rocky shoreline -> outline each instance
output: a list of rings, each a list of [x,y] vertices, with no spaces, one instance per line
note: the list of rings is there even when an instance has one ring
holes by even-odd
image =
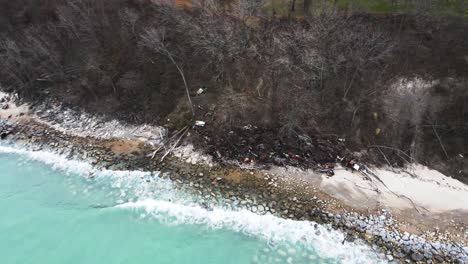
[[[68,158],[87,161],[99,168],[118,170],[160,171],[157,177],[168,177],[173,181],[192,190],[201,197],[200,204],[209,209],[210,205],[222,200],[224,205],[233,209],[244,208],[258,214],[270,213],[281,217],[295,220],[314,221],[342,231],[346,234],[344,243],[360,239],[367,241],[382,259],[398,263],[468,263],[468,248],[465,243],[455,242],[446,233],[428,232],[421,235],[415,235],[400,231],[397,222],[390,211],[384,210],[367,214],[343,207],[339,210],[331,210],[334,200],[324,195],[320,196],[302,195],[300,190],[292,190],[283,186],[281,178],[258,170],[241,169],[233,167],[229,168],[217,165],[209,165],[192,162],[188,163],[186,159],[173,156],[167,158],[162,162],[157,159],[152,159],[148,156],[153,150],[152,142],[139,142],[137,149],[118,152],[112,148],[120,139],[109,137],[92,137],[88,135],[83,137],[54,128],[44,122],[40,122],[35,118],[26,118],[13,122],[9,119],[0,120],[0,135],[3,140],[25,146],[33,150],[45,150],[64,155]],[[67,117],[71,123],[81,122],[71,115]],[[316,234],[320,237],[320,230]],[[49,112],[49,116],[54,116]]]

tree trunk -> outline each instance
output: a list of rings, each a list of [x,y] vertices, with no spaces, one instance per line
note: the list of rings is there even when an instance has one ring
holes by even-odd
[[[312,0],[304,0],[304,4],[303,8],[304,16],[308,16],[312,13],[311,10],[312,4]]]
[[[295,10],[296,0],[292,0],[291,3],[291,8],[290,12],[291,14],[295,12]]]
[[[179,66],[170,53],[168,53],[169,57],[172,62],[176,67],[180,74],[183,81],[188,99],[189,105],[192,113],[192,117],[195,117],[195,113],[193,105],[190,94],[189,88],[186,80],[185,75],[181,67]]]

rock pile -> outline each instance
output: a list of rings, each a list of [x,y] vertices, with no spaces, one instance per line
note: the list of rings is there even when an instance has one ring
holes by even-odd
[[[130,170],[163,171],[155,177],[168,177],[178,186],[191,190],[199,199],[199,204],[208,209],[213,205],[222,206],[236,210],[240,208],[246,209],[258,214],[272,214],[279,217],[297,220],[310,220],[320,223],[328,224],[330,229],[334,228],[342,230],[346,235],[344,243],[359,239],[367,240],[372,245],[381,257],[393,262],[410,262],[439,263],[443,262],[468,263],[468,248],[463,244],[451,242],[436,234],[426,234],[421,237],[398,231],[397,224],[390,212],[383,211],[378,215],[364,215],[353,212],[337,214],[327,211],[324,205],[328,202],[315,197],[311,198],[294,196],[288,190],[278,187],[278,182],[276,178],[268,176],[264,178],[255,177],[254,172],[244,171],[244,180],[240,182],[231,181],[223,177],[228,169],[217,166],[211,167],[204,165],[188,163],[176,158],[168,158],[162,163],[150,160],[147,156],[151,149],[140,153],[116,154],[103,144],[106,140],[89,137],[78,137],[63,133],[40,123],[33,122],[18,129],[13,129],[4,121],[0,121],[0,131],[6,131],[10,133],[8,138],[20,142],[35,149],[46,149],[66,155],[71,158],[86,160],[98,167],[116,170],[126,169]],[[69,114],[69,123],[73,121]]]
[[[14,126],[6,121],[1,119],[0,120],[0,139],[6,139],[8,135],[12,134],[14,131]]]
[[[162,138],[166,135],[167,131],[162,127],[145,124],[143,125],[132,125],[112,119],[101,116],[89,114],[81,111],[77,111],[63,106],[64,105],[54,105],[50,103],[45,103],[36,107],[35,114],[52,127],[64,133],[76,136],[85,137],[93,137],[101,139],[121,138],[124,139],[141,139],[146,141],[149,143],[159,143]]]

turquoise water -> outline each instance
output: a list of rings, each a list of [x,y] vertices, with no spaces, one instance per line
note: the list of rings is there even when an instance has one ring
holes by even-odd
[[[342,243],[343,234],[328,230],[322,226],[314,227],[312,223],[286,220],[270,215],[257,215],[242,209],[234,210],[222,208],[222,201],[208,210],[198,206],[196,202],[199,198],[169,180],[157,177],[151,178],[144,172],[100,171],[86,163],[68,160],[63,157],[45,152],[33,152],[0,144],[0,207],[2,211],[0,218],[0,264],[25,263],[143,263],[236,263],[378,263],[377,259],[367,245]]]

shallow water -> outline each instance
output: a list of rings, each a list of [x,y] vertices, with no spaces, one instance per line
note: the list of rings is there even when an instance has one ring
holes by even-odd
[[[2,211],[0,218],[0,263],[71,263],[217,263],[378,263],[378,259],[368,246],[357,243],[343,243],[343,233],[328,230],[325,226],[314,227],[314,223],[286,220],[270,215],[257,215],[243,209],[233,210],[224,208],[221,201],[208,210],[197,205],[199,198],[169,180],[158,177],[152,177],[147,173],[135,171],[98,171],[87,163],[69,160],[57,155],[45,152],[34,152],[0,144],[0,207]]]

